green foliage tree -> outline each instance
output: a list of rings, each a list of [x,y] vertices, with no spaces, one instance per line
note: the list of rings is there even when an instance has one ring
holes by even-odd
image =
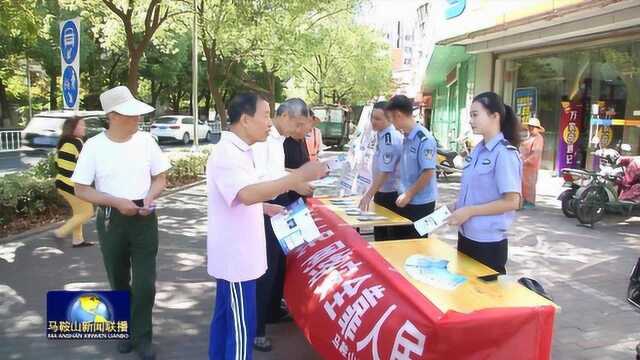
[[[16,57],[23,57],[26,49],[35,42],[39,34],[41,27],[41,16],[36,12],[36,0],[15,1],[11,0],[0,0],[0,38],[0,128],[9,125],[8,123],[10,108],[6,81],[8,76],[15,70],[14,68]]]
[[[138,90],[140,64],[145,51],[153,39],[158,35],[161,28],[169,20],[182,14],[186,14],[192,11],[188,1],[151,0],[141,1],[130,0],[125,3],[109,0],[62,0],[68,7],[81,9],[85,12],[91,25],[103,29],[103,32],[113,35],[108,41],[111,45],[120,46],[125,43],[128,55],[128,65],[127,84],[133,94],[137,94]]]
[[[302,37],[305,51],[308,56],[302,59],[299,77],[310,98],[318,104],[323,104],[329,101],[335,104],[353,104],[366,102],[375,96],[384,94],[391,90],[393,85],[391,77],[391,62],[388,48],[374,31],[361,25],[356,24],[350,16],[341,16],[329,22],[318,24],[309,32]]]

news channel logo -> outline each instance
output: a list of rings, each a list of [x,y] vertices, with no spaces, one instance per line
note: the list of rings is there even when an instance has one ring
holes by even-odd
[[[130,339],[129,326],[129,293],[125,291],[100,291],[90,292],[68,291],[49,291],[47,295],[47,338],[52,339],[91,339],[95,340],[104,339]]]

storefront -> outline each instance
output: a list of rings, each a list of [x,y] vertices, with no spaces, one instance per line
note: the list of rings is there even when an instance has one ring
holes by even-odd
[[[543,167],[550,169],[566,167],[591,168],[589,152],[598,147],[617,147],[624,143],[631,144],[633,154],[639,153],[640,123],[640,37],[614,42],[609,39],[606,44],[584,44],[562,51],[541,49],[534,55],[509,54],[499,57],[505,60],[505,70],[503,88],[504,94],[512,94],[511,103],[517,106],[519,96],[526,88],[533,99],[530,111],[532,115],[538,117],[545,128],[545,150],[543,156]]]
[[[583,0],[566,0],[507,2],[488,0],[467,0],[463,9],[452,16],[445,2],[432,1],[430,11],[435,46],[426,73],[423,91],[434,98],[432,130],[448,146],[463,132],[468,119],[466,112],[473,96],[483,91],[492,90],[502,95],[506,103],[514,107],[525,124],[532,115],[538,117],[545,128],[545,145],[542,167],[548,169],[559,169],[565,167],[592,168],[591,153],[598,147],[616,147],[623,143],[632,145],[632,155],[640,154],[640,5],[639,1]],[[449,57],[445,49],[455,49],[464,53]],[[466,74],[465,86],[460,86],[461,74]],[[451,76],[452,70],[456,70],[456,77]]]
[[[466,124],[467,105],[472,97],[474,90],[476,58],[464,53],[464,49],[460,49],[459,62],[453,64],[440,79],[428,79],[435,82],[432,86],[433,108],[431,122],[431,130],[442,146],[455,149],[456,147],[456,140],[460,134],[464,132]],[[435,57],[441,56],[450,61],[451,52],[442,52]]]

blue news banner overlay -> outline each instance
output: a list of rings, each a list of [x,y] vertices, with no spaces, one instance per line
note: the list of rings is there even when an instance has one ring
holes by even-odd
[[[48,339],[62,339],[121,340],[130,338],[129,324],[130,316],[130,296],[128,291],[48,291],[47,296],[47,320],[46,331]]]

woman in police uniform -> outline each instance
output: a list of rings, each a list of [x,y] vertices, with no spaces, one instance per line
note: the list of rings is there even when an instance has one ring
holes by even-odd
[[[475,97],[470,109],[470,122],[474,134],[482,135],[483,139],[466,159],[462,180],[461,189],[453,214],[448,219],[448,224],[459,226],[458,250],[462,252],[502,274],[506,273],[506,265],[508,254],[508,242],[506,233],[514,218],[515,210],[519,208],[521,190],[522,164],[518,151],[520,125],[511,108],[503,103],[502,99],[494,92],[485,92]]]

